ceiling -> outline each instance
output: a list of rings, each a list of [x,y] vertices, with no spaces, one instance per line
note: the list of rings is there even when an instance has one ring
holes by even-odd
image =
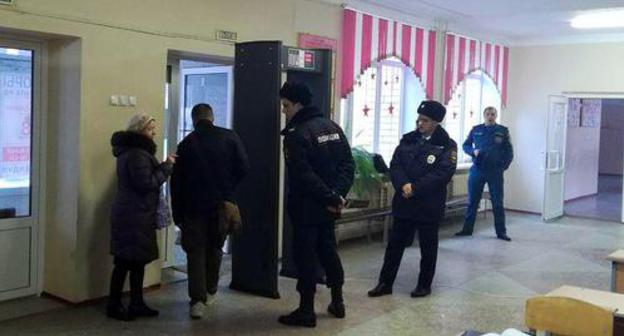
[[[532,44],[566,42],[588,42],[600,40],[624,40],[624,28],[613,29],[581,30],[575,29],[570,26],[571,19],[577,15],[592,11],[616,8],[624,8],[624,0],[343,0],[321,0],[336,4],[344,4],[359,9],[370,11],[380,11],[392,16],[391,12],[398,13],[403,16],[408,15],[416,20],[423,20],[432,22],[436,20],[446,22],[450,31],[455,31],[459,33],[496,37],[512,44]]]

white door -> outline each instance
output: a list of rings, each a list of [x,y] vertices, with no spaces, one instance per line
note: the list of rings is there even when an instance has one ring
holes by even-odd
[[[215,119],[214,124],[218,126],[231,129],[232,125],[233,93],[233,66],[215,66],[181,69],[179,60],[172,63],[169,72],[171,81],[166,87],[167,94],[166,107],[168,126],[167,146],[169,151],[175,151],[176,145],[193,130],[191,111],[194,105],[201,103],[207,103],[212,107]],[[173,225],[168,228],[164,238],[165,252],[163,267],[175,266],[175,243],[178,236],[177,228]],[[176,106],[180,106],[178,112],[172,109]]]
[[[549,107],[547,121],[547,132],[545,158],[545,181],[543,211],[542,216],[544,221],[551,221],[563,216],[564,210],[564,185],[565,163],[565,151],[567,124],[568,98],[561,96],[549,96]]]
[[[39,165],[41,130],[39,108],[39,91],[37,83],[40,83],[40,50],[37,46],[13,41],[0,40],[0,300],[4,300],[37,293],[39,285],[40,242],[38,225],[39,211]]]

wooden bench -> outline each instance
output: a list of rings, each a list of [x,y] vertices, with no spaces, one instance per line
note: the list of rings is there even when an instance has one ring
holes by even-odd
[[[609,255],[606,259],[611,261],[611,276],[610,287],[612,292],[620,293],[624,293],[624,250],[617,250]]]
[[[597,336],[624,335],[624,295],[615,293],[571,286],[562,286],[543,296],[531,298],[526,302],[525,317],[525,324],[539,335]]]

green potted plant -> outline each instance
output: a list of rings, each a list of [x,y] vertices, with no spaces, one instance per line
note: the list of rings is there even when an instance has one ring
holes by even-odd
[[[354,181],[351,192],[354,197],[359,199],[370,200],[372,206],[378,206],[379,200],[379,191],[382,183],[388,180],[386,174],[378,173],[375,168],[373,159],[374,155],[361,147],[355,147],[351,149],[355,164],[355,172]]]

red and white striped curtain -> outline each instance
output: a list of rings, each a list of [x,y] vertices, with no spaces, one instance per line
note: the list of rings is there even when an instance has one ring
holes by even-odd
[[[392,56],[399,58],[406,66],[410,67],[419,78],[425,89],[427,98],[433,97],[433,85],[435,62],[436,32],[389,19],[383,18],[349,9],[345,9],[344,14],[342,38],[341,96],[346,97],[352,90],[360,75],[375,61],[379,61]]]
[[[444,101],[447,105],[457,85],[470,73],[476,70],[480,70],[487,74],[493,81],[497,87],[501,95],[502,106],[506,106],[509,57],[509,48],[499,45],[459,36],[447,33],[446,38],[445,72],[444,77]]]

